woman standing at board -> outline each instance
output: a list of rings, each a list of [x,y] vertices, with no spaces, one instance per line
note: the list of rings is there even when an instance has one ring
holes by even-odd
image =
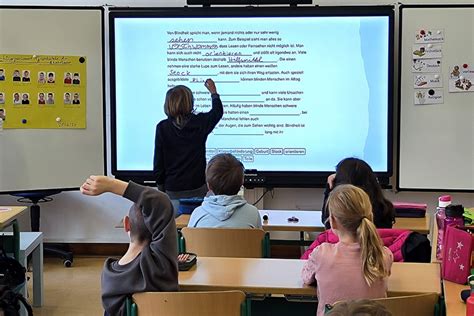
[[[176,212],[179,198],[204,197],[208,191],[205,179],[206,155],[206,145],[207,137],[213,130],[223,115],[223,106],[212,79],[207,79],[204,85],[211,94],[212,108],[208,113],[194,113],[194,100],[192,92],[188,87],[181,85],[176,86],[168,90],[165,100],[164,111],[168,118],[158,123],[156,129],[154,159],[154,173],[158,188],[168,194],[174,205]]]

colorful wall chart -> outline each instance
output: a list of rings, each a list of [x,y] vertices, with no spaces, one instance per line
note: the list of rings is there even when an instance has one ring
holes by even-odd
[[[35,55],[24,55],[0,54],[0,112],[4,118],[3,129],[60,129],[64,128],[69,129],[86,128],[86,58],[81,56]]]

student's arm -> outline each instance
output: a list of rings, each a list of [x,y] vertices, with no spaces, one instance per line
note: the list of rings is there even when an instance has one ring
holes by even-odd
[[[212,104],[212,108],[209,112],[204,114],[207,118],[206,125],[207,134],[211,133],[214,128],[219,122],[223,115],[223,106],[216,88],[214,81],[211,79],[206,79],[205,85],[208,90],[211,94]]]
[[[301,276],[304,283],[310,285],[315,283],[316,282],[315,277],[318,266],[318,261],[319,247],[318,247],[314,249],[314,250],[311,254],[303,267]]]
[[[124,197],[134,202],[141,208],[145,223],[147,227],[152,234],[152,240],[150,244],[152,251],[162,253],[172,262],[176,261],[177,255],[177,241],[173,207],[167,195],[153,188],[140,185],[133,182],[128,183],[120,180],[104,176],[97,176],[91,175],[80,188],[83,194],[92,196],[96,196],[106,192],[110,192]]]
[[[80,188],[81,193],[91,196],[96,196],[108,192],[123,196],[126,189],[128,185],[126,182],[116,179],[104,176],[91,175],[84,183]]]
[[[160,128],[158,124],[156,128],[155,139],[154,162],[153,172],[156,183],[160,191],[164,191],[165,189],[164,185],[165,181],[164,159],[163,154],[163,141],[161,135],[159,131]]]

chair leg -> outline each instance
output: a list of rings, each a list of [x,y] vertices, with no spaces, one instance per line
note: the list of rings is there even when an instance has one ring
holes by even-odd
[[[44,300],[43,295],[43,243],[41,242],[34,250],[32,254],[33,266],[33,307],[39,307],[43,306]]]

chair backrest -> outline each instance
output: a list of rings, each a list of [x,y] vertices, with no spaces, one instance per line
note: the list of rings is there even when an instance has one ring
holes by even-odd
[[[390,312],[392,316],[404,316],[408,315],[425,316],[431,316],[439,314],[435,312],[438,304],[439,298],[437,293],[431,293],[417,294],[403,293],[402,296],[395,296],[377,299],[371,299],[370,301],[376,302],[382,305]],[[343,301],[333,304],[333,307],[345,302]],[[326,308],[326,314],[331,314],[327,307]]]
[[[147,292],[134,294],[132,298],[137,310],[136,315],[132,308],[131,316],[149,316],[153,315],[180,316],[202,316],[215,315],[238,316],[246,316],[245,295],[242,291],[217,291],[215,292]]]
[[[373,300],[385,306],[392,314],[392,316],[404,316],[408,315],[427,316],[434,316],[435,308],[439,298],[437,293],[425,293],[421,294],[402,296],[396,296],[378,299]]]
[[[220,228],[194,228],[186,227],[181,230],[182,237],[181,244],[182,251],[195,253],[199,256],[210,257],[235,257],[254,258],[269,257],[269,238],[267,233],[261,229]]]

